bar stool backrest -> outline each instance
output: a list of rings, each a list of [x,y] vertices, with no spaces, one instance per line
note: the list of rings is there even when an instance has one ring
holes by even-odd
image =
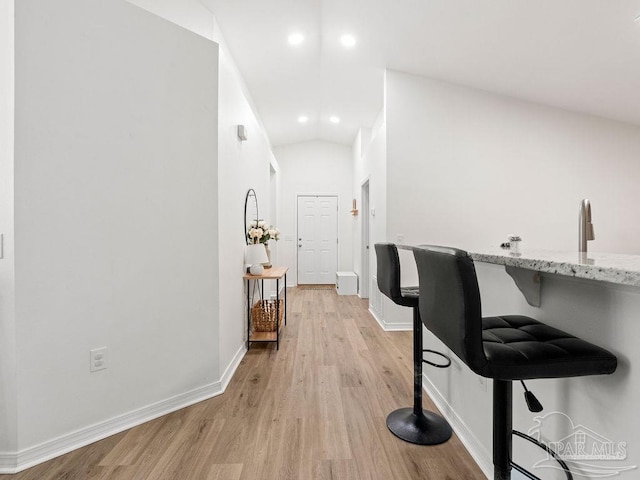
[[[400,261],[396,245],[391,243],[375,243],[375,247],[377,262],[377,280],[379,291],[396,303],[400,303],[402,298],[401,290]]]
[[[421,318],[426,327],[447,346],[476,373],[482,370],[487,362],[483,349],[482,334],[481,300],[473,261],[467,252],[454,248],[434,246],[422,246],[414,248],[414,255],[417,265],[420,286],[419,307]]]

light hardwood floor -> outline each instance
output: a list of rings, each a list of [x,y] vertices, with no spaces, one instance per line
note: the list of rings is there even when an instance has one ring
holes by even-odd
[[[440,446],[415,446],[399,440],[386,429],[385,418],[394,409],[412,405],[412,344],[410,332],[384,332],[367,311],[367,302],[354,297],[337,295],[333,290],[290,289],[288,325],[284,329],[279,352],[273,344],[252,345],[223,395],[144,424],[15,475],[0,476],[0,480],[44,480],[63,479],[120,480],[169,479],[173,480],[342,479],[394,480],[413,479],[449,480],[486,479],[456,436]],[[425,408],[435,408],[425,395]]]

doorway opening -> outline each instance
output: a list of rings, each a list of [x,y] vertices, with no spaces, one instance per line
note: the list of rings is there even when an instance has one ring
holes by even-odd
[[[360,298],[369,298],[370,272],[370,251],[369,240],[370,236],[369,221],[369,180],[366,180],[361,187],[361,267]]]

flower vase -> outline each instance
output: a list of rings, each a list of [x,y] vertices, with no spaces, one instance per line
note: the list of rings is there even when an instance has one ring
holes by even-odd
[[[268,260],[268,262],[267,263],[263,263],[263,267],[266,268],[270,268],[272,267],[271,260],[271,252],[268,243],[265,243],[265,249],[267,254]]]

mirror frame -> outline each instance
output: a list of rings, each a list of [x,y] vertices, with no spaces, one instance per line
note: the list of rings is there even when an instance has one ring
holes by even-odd
[[[250,243],[247,235],[248,231],[247,212],[248,203],[250,197],[253,197],[255,204],[256,219],[254,220],[259,220],[259,215],[257,195],[254,189],[250,188],[246,193],[244,209],[244,236],[246,244],[249,245]],[[249,220],[253,221],[254,219]]]

